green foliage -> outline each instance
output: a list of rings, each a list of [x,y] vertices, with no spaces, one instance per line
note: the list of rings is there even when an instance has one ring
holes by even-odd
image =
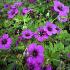
[[[39,44],[43,45],[44,49],[44,55],[45,59],[44,57],[45,60],[44,65],[48,64],[52,64],[54,67],[58,67],[55,69],[60,70],[70,70],[70,60],[67,56],[68,53],[70,53],[70,22],[66,22],[64,23],[57,21],[56,22],[57,13],[51,10],[52,5],[53,7],[53,2],[52,0],[48,3],[47,4],[45,0],[37,0],[37,2],[35,4],[27,2],[29,1],[27,0],[23,0],[25,1],[21,0],[23,1],[21,2],[25,2],[24,3],[22,7],[18,7],[19,13],[12,19],[8,19],[7,16],[7,11],[9,11],[9,9],[4,9],[4,7],[2,6],[4,6],[3,2],[1,3],[0,4],[0,10],[2,10],[2,13],[0,13],[0,35],[1,37],[4,33],[8,33],[12,39],[13,41],[12,46],[11,44],[11,49],[7,50],[0,50],[0,70],[27,70],[26,64],[23,64],[24,55],[23,54],[25,50],[26,50],[28,45],[34,42],[38,44]],[[21,29],[22,32],[22,30],[27,29],[31,29],[34,33],[38,27],[43,26],[44,26],[47,21],[50,21],[56,24],[61,30],[62,31],[58,34],[54,35],[50,37],[45,41],[43,43],[39,42],[33,38],[27,42],[23,42],[23,41],[18,44],[18,46],[15,46],[17,39],[18,41],[18,36],[22,35],[21,34],[21,31],[20,33],[20,34],[15,34],[15,31],[19,29]],[[27,13],[26,15],[22,15],[22,9],[25,7],[32,8],[33,10],[33,12],[31,13]],[[65,1],[67,0],[62,1],[64,0],[59,0],[62,2],[66,5],[70,6],[70,4],[69,0]],[[5,3],[14,4],[12,3],[16,2],[16,0],[7,0],[6,1]],[[69,29],[65,29],[66,26],[69,26]],[[70,14],[68,14],[68,19],[70,19]],[[22,1],[18,0],[17,0],[17,1]],[[47,44],[46,42],[47,40]],[[68,64],[67,62],[68,60]]]

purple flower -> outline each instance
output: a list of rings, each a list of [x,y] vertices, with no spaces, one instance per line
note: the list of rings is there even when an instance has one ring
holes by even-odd
[[[55,28],[56,28],[56,25],[50,22],[47,22],[45,27],[44,28],[44,29],[50,37],[52,34],[56,34],[57,32]]]
[[[23,30],[22,33],[22,37],[25,39],[31,39],[33,35],[33,32],[31,30],[27,29],[25,30]]]
[[[57,16],[58,21],[63,22],[64,22],[68,21],[67,14],[63,13],[59,13],[61,14]]]
[[[37,1],[35,0],[29,0],[30,3],[35,3]]]
[[[42,64],[44,61],[44,50],[43,46],[39,45],[35,44],[37,43],[33,43],[29,45],[27,49],[28,53],[29,53],[29,57],[27,59],[27,63]]]
[[[64,6],[64,4],[59,1],[54,1],[54,10],[59,13],[69,13],[69,7],[68,6]]]
[[[23,5],[23,3],[21,2],[16,2],[15,1],[14,6],[19,7]]]
[[[9,49],[10,48],[12,43],[12,39],[7,35],[9,34],[5,34],[1,37],[0,38],[0,49]]]
[[[10,4],[5,4],[4,7],[5,9],[10,8]]]
[[[18,9],[14,7],[12,7],[8,12],[8,18],[11,19],[17,14],[18,14]]]
[[[45,31],[43,26],[41,26],[41,28],[40,26],[34,34],[34,37],[39,41],[41,42],[47,39],[48,39],[48,35],[46,31]]]
[[[25,15],[31,11],[33,10],[30,8],[23,8],[22,13],[24,15]]]

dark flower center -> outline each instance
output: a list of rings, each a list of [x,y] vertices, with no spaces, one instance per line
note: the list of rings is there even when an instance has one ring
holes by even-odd
[[[2,44],[6,44],[7,43],[7,39],[3,39],[2,42]]]
[[[30,36],[29,32],[28,34],[27,32],[26,36]]]
[[[58,6],[58,8],[60,11],[64,11],[63,10],[62,6]]]
[[[47,33],[43,30],[39,32],[39,35],[42,36],[46,34]]]
[[[12,15],[16,14],[14,13],[16,12],[12,10]]]
[[[32,54],[35,58],[38,54],[38,53],[35,49]]]
[[[25,15],[24,11],[22,14]]]
[[[5,5],[6,9],[9,5],[7,4]]]
[[[52,31],[52,28],[50,27],[48,27],[48,31]]]

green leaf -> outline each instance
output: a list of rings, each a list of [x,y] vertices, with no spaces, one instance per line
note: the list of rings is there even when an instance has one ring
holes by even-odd
[[[59,42],[59,43],[54,44],[54,51],[57,52],[62,52],[64,50],[64,46],[63,43]]]
[[[61,40],[66,39],[70,39],[70,34],[68,34],[66,30],[62,30],[60,34],[56,36],[56,38]]]

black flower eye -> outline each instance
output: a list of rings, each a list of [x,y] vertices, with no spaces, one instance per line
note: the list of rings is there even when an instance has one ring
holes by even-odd
[[[62,6],[58,6],[58,8],[60,11],[64,11],[63,10]]]
[[[32,54],[35,58],[38,54],[38,53],[35,49]]]
[[[7,43],[7,39],[3,39],[2,42],[2,44],[6,44]]]
[[[43,34],[42,30],[39,34],[41,37]]]

